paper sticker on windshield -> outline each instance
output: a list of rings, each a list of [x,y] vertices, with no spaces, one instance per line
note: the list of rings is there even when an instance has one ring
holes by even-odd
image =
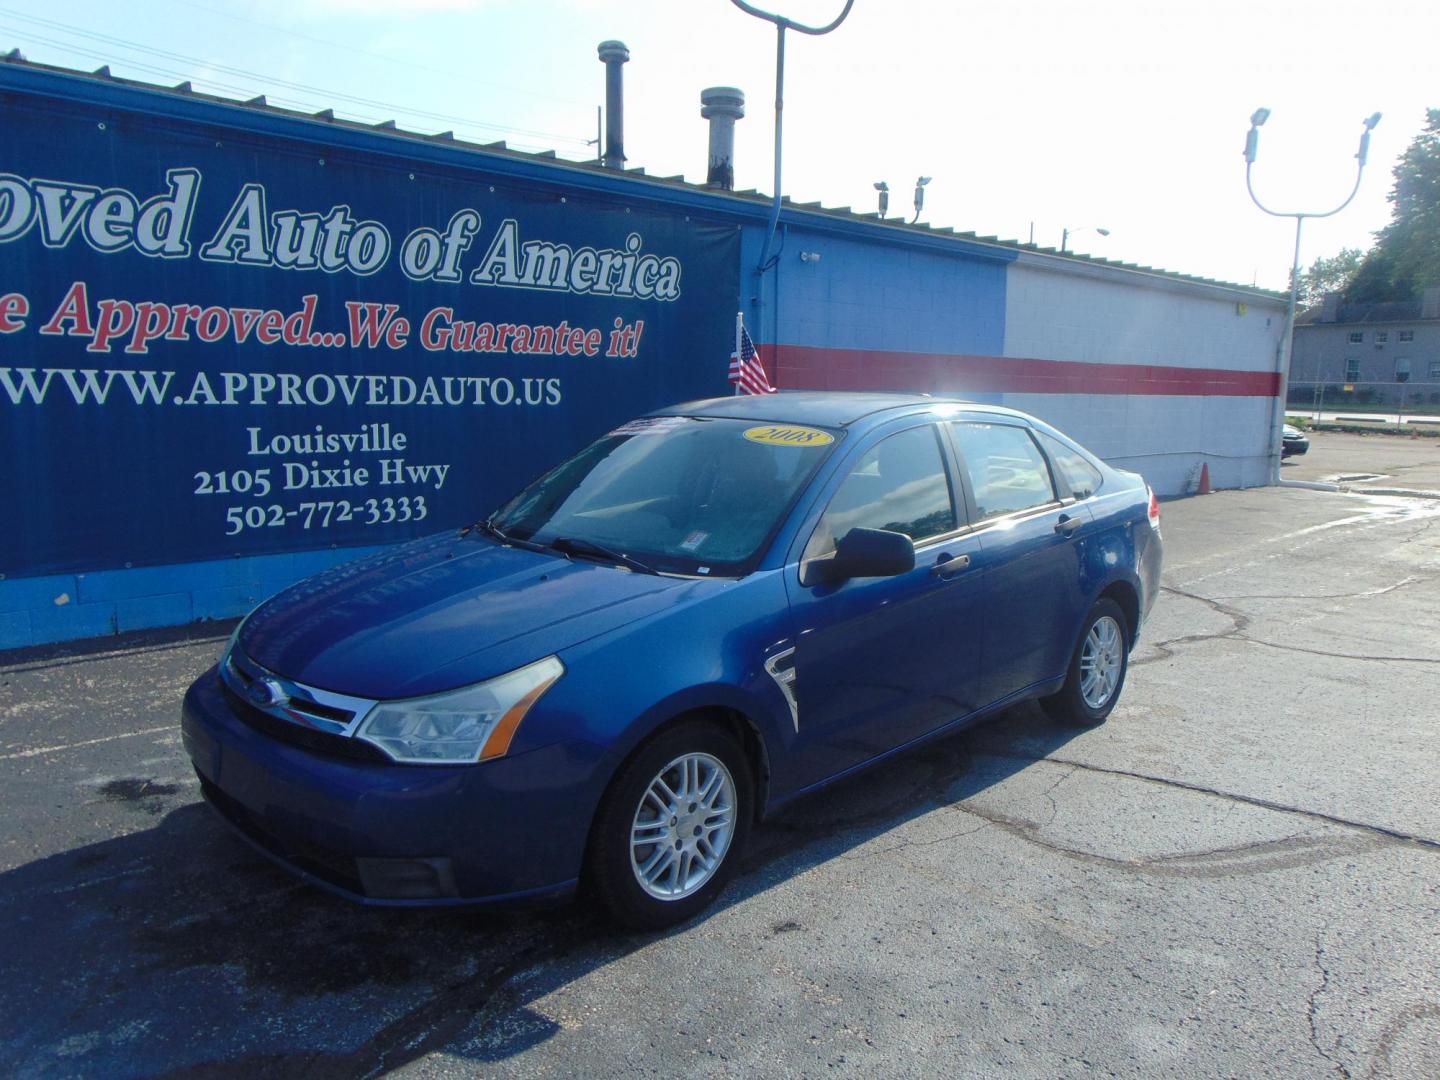
[[[824,431],[806,427],[786,425],[766,425],[746,429],[743,434],[745,438],[753,442],[769,445],[803,447],[821,446],[834,442],[833,436]]]
[[[700,530],[694,530],[688,534],[680,544],[679,547],[688,552],[692,552],[699,548],[708,537],[710,533]]]
[[[613,436],[628,436],[642,434],[659,434],[687,424],[687,417],[664,416],[666,417],[657,417],[639,418],[628,422],[610,433]]]

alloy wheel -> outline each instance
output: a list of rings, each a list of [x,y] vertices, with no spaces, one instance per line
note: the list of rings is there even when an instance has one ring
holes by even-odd
[[[724,860],[734,834],[737,797],[735,782],[724,762],[707,753],[689,753],[673,759],[653,778],[638,803],[631,827],[630,862],[637,883],[648,895],[661,900],[678,900],[693,894],[712,878]]]
[[[1086,636],[1080,660],[1080,691],[1085,704],[1092,709],[1100,709],[1109,701],[1118,686],[1123,660],[1123,635],[1119,625],[1113,617],[1105,615],[1095,621]]]

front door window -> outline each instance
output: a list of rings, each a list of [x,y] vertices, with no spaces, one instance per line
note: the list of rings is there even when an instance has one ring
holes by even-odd
[[[852,528],[882,529],[904,533],[917,543],[956,530],[957,524],[951,489],[934,426],[929,424],[890,436],[863,455],[834,496],[806,548],[805,560],[827,556]]]

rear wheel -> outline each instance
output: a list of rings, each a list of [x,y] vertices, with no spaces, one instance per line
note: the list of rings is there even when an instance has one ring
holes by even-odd
[[[592,836],[588,870],[597,897],[615,921],[635,929],[657,929],[687,920],[709,904],[732,876],[753,819],[754,782],[745,753],[728,733],[714,725],[699,721],[685,723],[659,734],[620,771],[603,801]]]
[[[1122,689],[1127,671],[1130,647],[1128,622],[1120,606],[1109,598],[1102,598],[1094,605],[1083,627],[1062,689],[1041,702],[1048,714],[1060,721],[1081,726],[1094,726],[1103,722],[1114,708]]]

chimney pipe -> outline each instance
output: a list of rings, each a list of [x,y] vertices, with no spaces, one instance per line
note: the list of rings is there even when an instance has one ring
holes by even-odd
[[[734,185],[733,159],[734,155],[734,122],[744,116],[744,92],[737,88],[720,86],[701,90],[702,117],[710,121],[709,134],[709,156],[706,186],[722,190],[732,190]]]
[[[606,133],[603,163],[606,168],[623,169],[625,162],[623,128],[623,74],[622,67],[629,59],[629,51],[622,41],[608,39],[598,46],[598,57],[606,66]]]

